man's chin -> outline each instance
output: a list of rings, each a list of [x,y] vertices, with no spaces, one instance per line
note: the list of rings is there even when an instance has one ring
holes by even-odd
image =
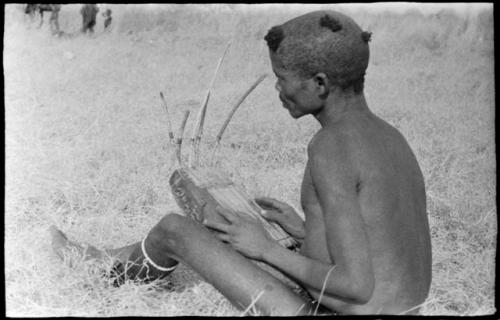
[[[297,119],[301,118],[303,115],[303,114],[295,112],[292,110],[288,110],[290,115],[291,115],[292,118]]]
[[[303,116],[303,114],[297,111],[295,108],[291,107],[288,106],[283,103],[282,106],[284,109],[288,110],[289,113],[292,118],[297,119]]]

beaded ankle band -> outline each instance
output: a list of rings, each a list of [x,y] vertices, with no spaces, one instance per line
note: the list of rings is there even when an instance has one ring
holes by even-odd
[[[160,271],[166,272],[174,270],[177,266],[178,265],[176,265],[172,267],[162,267],[158,265],[154,262],[152,260],[148,255],[146,252],[145,247],[145,241],[147,237],[147,236],[142,240],[141,245],[142,252],[147,262]]]

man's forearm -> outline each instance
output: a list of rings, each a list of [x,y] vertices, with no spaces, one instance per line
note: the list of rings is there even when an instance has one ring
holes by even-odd
[[[263,260],[267,263],[276,267],[286,274],[295,279],[303,285],[310,288],[320,291],[324,288],[324,294],[352,303],[359,303],[358,291],[352,285],[354,281],[350,281],[346,271],[339,268],[333,264],[329,264],[314,260],[295,252],[285,249],[277,243],[264,253]]]
[[[303,284],[321,290],[323,283],[324,277],[318,276],[318,272],[325,275],[333,265],[326,264],[316,261],[284,248],[277,243],[275,243],[264,253],[263,260],[267,263],[274,266]],[[312,274],[317,277],[311,277]]]

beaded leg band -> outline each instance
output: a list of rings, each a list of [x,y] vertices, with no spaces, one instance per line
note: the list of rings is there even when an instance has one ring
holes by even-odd
[[[176,265],[172,267],[162,267],[156,264],[148,255],[145,249],[145,241],[147,237],[147,236],[142,240],[141,245],[141,247],[143,255],[145,258],[145,260],[155,268],[160,271],[165,272],[169,272],[174,270],[175,268],[176,270],[177,265]]]

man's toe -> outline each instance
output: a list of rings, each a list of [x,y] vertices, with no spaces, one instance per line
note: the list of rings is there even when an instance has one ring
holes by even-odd
[[[68,239],[66,235],[63,232],[53,225],[51,225],[48,230],[52,236],[52,238],[53,242],[59,240],[59,241],[62,240],[67,241]]]

